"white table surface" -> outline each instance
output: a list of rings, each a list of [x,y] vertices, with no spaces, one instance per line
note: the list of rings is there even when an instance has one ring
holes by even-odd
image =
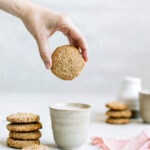
[[[41,143],[49,146],[51,150],[59,150],[55,144],[52,133],[50,120],[49,109],[48,107],[52,104],[60,102],[77,102],[86,103],[92,105],[92,109],[91,122],[89,130],[89,136],[87,141],[83,147],[80,149],[85,150],[95,150],[99,149],[98,147],[90,145],[90,141],[91,137],[95,136],[108,137],[112,137],[118,139],[123,139],[132,138],[138,135],[142,132],[142,130],[150,126],[147,124],[143,124],[141,120],[132,120],[131,124],[123,125],[112,125],[105,123],[106,116],[105,115],[105,111],[107,110],[105,107],[106,102],[113,101],[114,97],[95,94],[69,94],[57,93],[55,94],[6,94],[0,95],[0,150],[9,150],[9,149],[13,150],[12,148],[8,148],[6,144],[6,140],[8,136],[8,132],[5,126],[9,123],[6,120],[7,115],[18,112],[28,112],[35,113],[39,114],[41,119],[40,119],[43,125],[43,126],[42,130],[41,128],[42,136],[40,139]]]

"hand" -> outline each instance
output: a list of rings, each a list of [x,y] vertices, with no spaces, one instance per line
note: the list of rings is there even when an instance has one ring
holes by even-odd
[[[52,64],[50,50],[48,43],[48,39],[57,31],[60,31],[64,33],[67,37],[71,45],[72,45],[78,48],[79,49],[81,49],[83,57],[85,60],[86,61],[88,60],[87,53],[87,44],[85,40],[82,35],[72,22],[70,18],[62,14],[48,9],[32,3],[31,2],[28,8],[23,14],[21,17],[21,19],[30,33],[32,34],[36,41],[39,49],[40,55],[42,59],[44,62],[46,68],[49,69],[51,68]]]

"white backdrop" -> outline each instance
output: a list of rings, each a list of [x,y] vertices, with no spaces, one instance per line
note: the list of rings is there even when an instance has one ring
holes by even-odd
[[[53,0],[35,0],[33,1],[51,9],[63,12],[71,16],[74,22],[82,32],[88,41],[89,49],[89,61],[81,75],[73,81],[62,81],[51,74],[51,72],[46,70],[39,56],[36,43],[29,33],[27,31],[21,21],[14,17],[1,11],[0,12],[0,92],[56,92],[91,92],[107,94],[107,93],[116,94],[124,77],[126,76],[141,77],[144,88],[150,88],[150,13],[150,0],[138,0],[134,1],[130,0],[74,0],[63,0],[59,1]],[[59,45],[67,44],[67,40],[61,33],[57,33],[51,38],[49,42],[51,50],[52,51]]]

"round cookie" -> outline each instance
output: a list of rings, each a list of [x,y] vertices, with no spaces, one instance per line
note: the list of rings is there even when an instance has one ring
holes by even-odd
[[[113,124],[126,124],[130,123],[130,119],[128,118],[109,118],[105,121],[108,123]]]
[[[40,141],[38,140],[18,140],[11,138],[7,138],[7,145],[10,147],[15,148],[19,148],[17,149],[23,148],[27,146],[29,146],[35,144],[40,144]]]
[[[25,140],[32,140],[39,139],[41,136],[41,132],[39,131],[34,131],[32,132],[11,132],[9,133],[9,137],[16,139]]]
[[[7,117],[7,121],[14,123],[29,123],[38,122],[40,119],[39,115],[30,113],[15,113],[17,114],[12,114],[8,116]]]
[[[44,145],[43,145],[33,144],[35,145],[28,146],[23,148],[22,150],[49,150],[48,146]]]
[[[26,124],[22,123],[23,124],[10,123],[7,125],[7,129],[10,131],[15,132],[26,132],[35,131],[42,128],[42,124],[39,122],[37,123],[30,123]]]
[[[122,103],[118,101],[116,101],[106,104],[106,108],[107,107],[112,110],[123,110],[128,109],[128,106],[127,105]]]
[[[66,80],[72,80],[79,75],[85,65],[85,60],[84,60],[80,51],[74,47],[70,45],[65,45],[60,47],[59,47],[53,52],[52,57],[52,66],[51,70],[55,75],[61,79]]]
[[[132,115],[131,111],[127,109],[128,110],[118,110],[120,111],[114,110],[108,110],[106,113],[107,116],[115,118],[123,118],[121,117],[126,118],[130,118]]]

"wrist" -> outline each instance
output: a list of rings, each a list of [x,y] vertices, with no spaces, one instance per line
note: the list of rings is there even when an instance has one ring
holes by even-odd
[[[16,16],[22,20],[24,17],[28,15],[30,11],[33,4],[31,4],[33,3],[28,0],[20,0],[20,2],[18,2],[16,7],[17,9],[17,11]]]
[[[0,9],[11,14],[20,18],[24,15],[24,12],[26,12],[31,3],[30,0],[11,0],[11,3],[10,0],[0,0]]]

